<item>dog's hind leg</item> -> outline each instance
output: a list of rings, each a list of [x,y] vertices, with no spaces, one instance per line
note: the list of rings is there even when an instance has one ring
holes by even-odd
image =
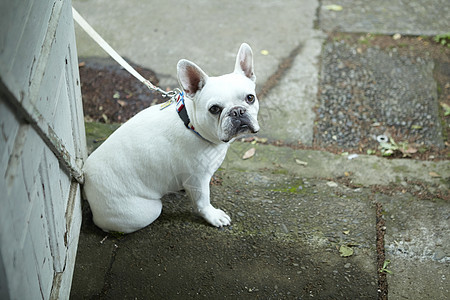
[[[93,217],[94,223],[105,231],[113,231],[125,233],[131,233],[149,225],[157,219],[161,213],[162,209],[162,203],[160,199],[147,199],[139,197],[130,197],[120,202],[120,205],[114,205],[114,207],[106,205],[107,209],[96,210],[91,206],[93,213]]]

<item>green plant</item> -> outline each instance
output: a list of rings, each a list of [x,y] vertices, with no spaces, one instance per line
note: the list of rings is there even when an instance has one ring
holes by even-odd
[[[437,35],[433,37],[433,39],[435,42],[439,43],[444,46],[450,47],[450,32],[447,32],[449,33],[441,34]]]
[[[376,153],[376,150],[370,149],[368,149],[367,152],[368,155],[372,155]]]
[[[444,116],[449,116],[450,114],[450,106],[445,103],[441,102],[440,104],[444,111]]]
[[[402,142],[396,143],[392,137],[390,137],[388,142],[380,142],[379,148],[381,152],[382,156],[389,156],[393,155],[396,151],[400,151],[403,155],[403,157],[408,157],[412,154],[417,152],[417,149],[414,148],[409,145],[408,142]]]
[[[390,263],[390,260],[385,260],[383,264],[383,266],[380,270],[379,272],[381,273],[385,272],[383,273],[393,274],[393,272],[387,269],[387,267]]]
[[[379,150],[380,148],[382,155],[383,156],[389,156],[393,155],[395,151],[399,150],[399,147],[395,141],[391,138],[388,139],[391,141],[387,142],[380,142]]]

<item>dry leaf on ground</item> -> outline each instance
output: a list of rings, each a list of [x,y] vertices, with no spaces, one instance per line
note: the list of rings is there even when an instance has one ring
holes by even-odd
[[[251,148],[247,151],[246,151],[242,158],[242,159],[246,160],[244,159],[248,159],[254,156],[256,152],[256,149],[255,148]]]

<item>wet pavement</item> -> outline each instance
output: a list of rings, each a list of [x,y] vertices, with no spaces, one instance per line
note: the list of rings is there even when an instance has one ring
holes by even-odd
[[[136,63],[154,71],[164,87],[175,85],[175,66],[179,58],[189,58],[214,75],[228,72],[232,69],[235,52],[242,41],[249,42],[255,53],[255,68],[261,101],[260,117],[262,130],[258,140],[233,143],[224,163],[214,177],[211,188],[212,203],[227,212],[232,218],[232,226],[220,229],[213,228],[193,213],[189,200],[182,193],[166,196],[162,215],[151,225],[131,235],[106,234],[93,225],[88,205],[84,203],[83,222],[71,294],[72,299],[100,298],[113,299],[259,298],[264,299],[382,299],[386,292],[391,299],[446,299],[450,293],[450,167],[446,142],[449,119],[442,112],[441,102],[447,100],[448,71],[445,48],[435,55],[420,55],[410,49],[417,41],[403,40],[404,45],[376,44],[382,37],[373,37],[367,33],[430,35],[444,33],[450,28],[445,3],[438,1],[392,1],[375,4],[369,1],[341,2],[342,10],[335,11],[327,8],[328,2],[268,1],[228,2],[220,5],[207,1],[144,3],[140,1],[80,1],[74,1],[74,7],[121,53]],[[389,135],[424,152],[422,159],[381,157],[377,135]],[[77,31],[79,57],[106,56],[82,33]],[[107,136],[116,126],[89,123],[88,144]],[[359,33],[357,43],[351,42],[352,36],[336,36],[328,33],[333,30]],[[381,205],[384,227],[377,228],[376,207]],[[244,161],[243,154],[252,147],[256,155]],[[384,237],[384,248],[377,247],[377,240]],[[380,258],[386,267],[379,272]],[[377,155],[367,155],[367,150],[374,150]]]

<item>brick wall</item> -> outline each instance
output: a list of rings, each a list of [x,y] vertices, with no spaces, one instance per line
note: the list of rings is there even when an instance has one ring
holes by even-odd
[[[86,156],[83,116],[74,31],[70,0],[22,0],[18,1],[1,1],[0,6],[0,299],[47,299],[52,298],[65,299],[69,297],[70,288],[81,221],[80,194],[80,184],[82,180],[81,165]]]

